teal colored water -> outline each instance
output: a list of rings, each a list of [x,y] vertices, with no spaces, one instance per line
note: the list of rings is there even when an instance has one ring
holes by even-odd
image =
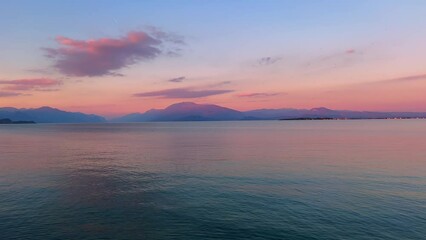
[[[122,124],[30,125],[0,125],[0,239],[53,239],[318,239],[426,239],[426,120],[365,120],[361,121],[285,121],[203,122]]]

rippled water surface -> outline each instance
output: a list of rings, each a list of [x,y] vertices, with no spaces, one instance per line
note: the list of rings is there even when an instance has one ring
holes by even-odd
[[[366,120],[362,121],[273,121],[154,123],[128,124],[24,125],[0,125],[0,240],[17,239],[210,239],[426,239],[426,120]]]

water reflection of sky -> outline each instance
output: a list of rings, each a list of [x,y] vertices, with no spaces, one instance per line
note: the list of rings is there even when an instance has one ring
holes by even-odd
[[[138,239],[142,238],[161,239],[184,239],[189,235],[193,239],[204,239],[208,237],[241,239],[256,236],[275,240],[297,235],[300,239],[317,236],[321,239],[338,239],[347,234],[361,238],[368,236],[389,237],[417,237],[425,234],[426,191],[425,162],[426,126],[424,121],[332,121],[328,122],[279,122],[167,123],[100,125],[36,125],[30,128],[24,127],[0,128],[0,132],[7,140],[0,143],[0,231],[7,236],[21,238],[31,236],[35,239],[65,238],[70,239]]]

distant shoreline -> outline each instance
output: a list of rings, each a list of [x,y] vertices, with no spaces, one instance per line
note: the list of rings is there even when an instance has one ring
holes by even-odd
[[[293,118],[291,119],[270,119],[264,120],[266,119],[236,120],[195,120],[173,121],[154,121],[132,122],[66,122],[68,123],[60,122],[38,123],[31,121],[23,121],[1,122],[4,120],[0,118],[0,125],[24,125],[28,124],[45,125],[58,125],[56,124],[65,125],[69,125],[67,124],[74,125],[87,124],[91,125],[104,124],[138,124],[161,123],[174,123],[203,122],[242,122],[271,121],[339,121],[362,120],[426,120],[426,118]]]
[[[37,122],[31,121],[13,121],[10,119],[0,119],[0,124],[34,124]]]
[[[279,121],[309,121],[314,120],[312,121],[330,120],[401,120],[420,119],[426,119],[426,118],[408,117],[402,117],[400,118],[289,118],[279,119]]]

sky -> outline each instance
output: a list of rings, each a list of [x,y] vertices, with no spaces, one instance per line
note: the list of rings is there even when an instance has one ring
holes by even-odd
[[[163,108],[178,101],[215,104],[240,110],[264,108],[306,108],[323,107],[344,110],[401,111],[426,111],[426,23],[425,18],[426,0],[300,0],[296,1],[278,0],[217,0],[145,1],[79,0],[67,1],[45,0],[2,0],[0,4],[0,107],[34,108],[48,106],[70,111],[93,113],[111,117],[136,112],[143,112],[152,108]]]

